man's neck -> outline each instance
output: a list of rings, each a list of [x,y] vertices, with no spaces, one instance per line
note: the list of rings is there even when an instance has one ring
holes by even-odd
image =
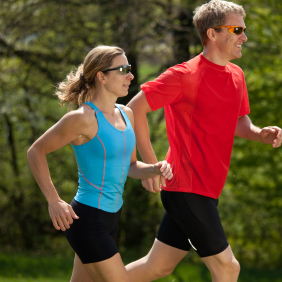
[[[224,59],[221,55],[216,52],[211,50],[212,49],[207,46],[205,46],[203,51],[203,55],[206,59],[215,64],[222,66],[226,66],[229,62],[228,60]]]

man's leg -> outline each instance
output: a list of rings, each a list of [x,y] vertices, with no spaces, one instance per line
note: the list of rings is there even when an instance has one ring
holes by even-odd
[[[131,282],[146,282],[153,281],[160,278],[170,275],[173,271],[177,265],[185,256],[188,252],[177,248],[175,248],[163,243],[156,238],[155,241],[149,253],[144,257],[138,260],[127,265],[126,268]]]
[[[162,221],[157,238],[153,247],[147,256],[126,266],[132,282],[142,282],[152,281],[158,278],[166,276],[170,274],[185,255],[189,249],[185,244],[191,245],[197,252],[201,256],[203,261],[211,272],[213,282],[237,282],[240,269],[239,264],[235,258],[228,243],[223,229],[220,220],[217,209],[217,200],[194,194],[169,192],[162,192],[162,198],[164,206],[167,211]]]
[[[156,239],[154,244],[148,255],[138,260],[127,265],[126,268],[131,282],[149,282],[170,275],[174,270],[178,263],[183,259],[187,252],[170,246],[163,243]],[[203,261],[211,273],[212,278],[212,282],[237,282],[240,270],[240,267],[238,262],[234,256],[230,247],[230,245],[228,248],[219,254],[213,256],[202,258]]]
[[[153,281],[160,278],[170,275],[173,271],[179,262],[181,261],[191,248],[185,235],[174,220],[171,217],[168,213],[165,213],[159,227],[158,233],[154,243],[149,253],[144,257],[126,266],[129,276],[132,282],[144,282]]]
[[[162,200],[165,208],[181,229],[191,245],[196,251],[211,272],[213,282],[236,282],[238,278],[240,269],[239,264],[235,258],[230,246],[229,245],[223,228],[220,219],[217,208],[218,202],[219,200],[191,193],[177,193],[162,191]]]
[[[212,278],[212,282],[237,282],[240,270],[240,266],[233,253],[230,246],[228,246],[227,249],[220,253],[216,255],[202,258],[203,262],[205,263],[211,274]]]

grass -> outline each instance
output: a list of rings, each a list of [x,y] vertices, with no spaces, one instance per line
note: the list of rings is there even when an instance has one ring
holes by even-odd
[[[42,282],[63,282],[68,281],[71,276],[73,260],[73,257],[50,256],[41,256],[18,254],[14,255],[10,254],[0,254],[0,281],[7,282],[31,282],[35,281]]]
[[[8,254],[0,254],[0,282],[65,282],[69,281],[72,271],[73,257],[33,255],[15,254],[16,255]],[[206,268],[203,264],[191,264],[184,262],[179,264],[174,273],[168,277],[158,280],[158,282],[210,282],[211,280],[210,275]],[[282,282],[282,270],[256,269],[252,269],[242,268],[239,280],[239,282]]]

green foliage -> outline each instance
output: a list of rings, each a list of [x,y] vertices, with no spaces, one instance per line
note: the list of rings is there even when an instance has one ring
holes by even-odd
[[[48,216],[47,203],[30,173],[26,158],[26,151],[35,140],[67,112],[66,107],[60,107],[54,95],[55,85],[65,77],[70,69],[80,64],[88,51],[98,44],[118,45],[124,48],[133,67],[135,79],[128,98],[119,102],[125,103],[137,93],[141,83],[153,79],[169,66],[181,62],[201,52],[200,42],[192,25],[192,10],[203,1],[162,0],[145,2],[140,0],[132,2],[121,0],[112,1],[104,0],[35,1],[11,0],[0,2],[0,179],[0,249],[43,251],[72,254],[62,232],[55,231]],[[280,238],[282,233],[280,219],[282,214],[281,173],[281,149],[273,149],[269,146],[235,138],[231,165],[225,188],[220,199],[220,212],[226,232],[236,257],[245,265],[260,267],[281,265],[282,258]],[[251,108],[250,118],[259,126],[276,125],[281,127],[282,77],[281,61],[282,39],[280,35],[282,5],[280,0],[263,1],[257,0],[250,1],[240,0],[247,13],[246,19],[248,42],[243,45],[243,57],[233,62],[243,67],[247,82]],[[123,214],[121,219],[118,245],[121,251],[125,253],[137,249],[143,256],[149,250],[164,211],[158,194],[151,194],[145,191],[140,181],[128,179],[125,188]],[[71,146],[67,146],[47,156],[53,181],[61,197],[69,203],[77,190],[77,169]],[[148,115],[152,143],[159,160],[164,158],[168,148],[163,109]],[[193,265],[194,274],[190,271],[193,282],[201,275],[203,281],[207,281],[207,272]],[[181,266],[170,280],[185,281],[186,267]],[[242,281],[267,281],[259,271],[256,280],[242,271]],[[280,281],[274,276],[269,281]],[[61,265],[55,259],[53,265]]]

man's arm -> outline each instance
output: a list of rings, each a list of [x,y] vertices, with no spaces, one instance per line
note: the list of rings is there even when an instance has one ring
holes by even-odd
[[[239,117],[235,133],[236,136],[242,138],[254,141],[259,141],[266,144],[271,144],[273,148],[276,148],[280,146],[282,141],[282,129],[276,126],[271,126],[265,127],[261,129],[257,126],[253,125],[250,119],[246,114],[245,116],[243,116]]]
[[[152,111],[148,103],[144,92],[140,91],[128,104],[127,106],[132,109],[134,116],[135,124],[134,128],[136,136],[137,146],[139,152],[142,158],[145,163],[154,164],[158,162],[157,158],[155,154],[150,140],[149,129],[146,114]],[[151,192],[158,192],[162,190],[159,187],[159,176],[144,180],[142,180],[142,184],[145,189]],[[165,180],[161,177],[161,182],[165,184]]]

